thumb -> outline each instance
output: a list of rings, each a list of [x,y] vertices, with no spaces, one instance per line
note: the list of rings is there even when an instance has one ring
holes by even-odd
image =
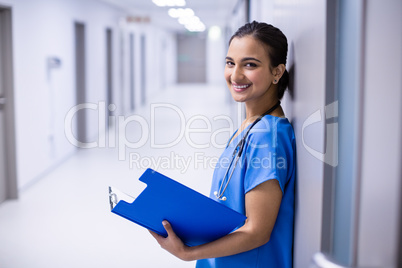
[[[162,220],[162,225],[163,225],[165,229],[168,234],[168,236],[170,236],[174,234],[174,232],[173,232],[171,224],[166,220],[164,220],[163,222]]]

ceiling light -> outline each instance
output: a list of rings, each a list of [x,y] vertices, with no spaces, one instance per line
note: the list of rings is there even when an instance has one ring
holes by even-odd
[[[179,23],[185,26],[186,29],[190,31],[195,32],[195,31],[200,32],[205,31],[206,27],[205,26],[197,16],[196,17],[194,11],[190,8],[170,8],[168,11],[168,15],[173,18],[177,18]],[[157,2],[159,3],[157,4],[162,4],[162,0],[153,0],[155,4]],[[169,1],[173,1],[175,0],[171,0]]]
[[[210,27],[208,31],[208,35],[209,39],[214,41],[219,40],[219,39],[221,36],[221,30],[219,26],[213,26],[211,27]]]
[[[205,31],[206,27],[205,26],[201,21],[200,23],[185,25],[185,28],[188,30],[192,32],[201,32]]]
[[[173,17],[171,18],[189,17],[194,16],[194,11],[192,9],[188,8],[182,9],[184,8],[170,8],[168,11],[169,16]]]
[[[199,18],[195,16],[191,16],[189,17],[182,17],[178,18],[178,22],[181,24],[185,25],[188,24],[192,24],[201,22]]]
[[[152,0],[152,2],[156,5],[160,7],[171,6],[169,7],[178,6],[185,6],[186,4],[185,0]]]

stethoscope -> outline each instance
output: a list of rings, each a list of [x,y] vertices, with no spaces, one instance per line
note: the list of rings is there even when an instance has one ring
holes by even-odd
[[[232,177],[233,173],[242,154],[244,148],[245,142],[246,139],[250,131],[264,116],[269,114],[274,111],[274,110],[280,106],[280,101],[277,102],[277,103],[263,114],[260,116],[252,123],[243,137],[236,146],[232,155],[232,158],[228,168],[222,181],[219,190],[214,192],[214,195],[219,199],[223,201],[227,200],[226,196],[223,196],[225,192]],[[226,178],[233,163],[234,160],[235,162],[234,166],[230,174],[228,179],[226,181]],[[237,157],[236,155],[237,152]]]

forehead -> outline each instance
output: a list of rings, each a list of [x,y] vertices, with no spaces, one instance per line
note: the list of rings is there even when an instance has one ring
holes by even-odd
[[[231,41],[228,51],[227,56],[234,58],[237,57],[241,58],[246,57],[253,57],[257,58],[261,60],[268,60],[268,51],[267,47],[253,37],[251,36],[245,36],[240,38],[236,37]]]

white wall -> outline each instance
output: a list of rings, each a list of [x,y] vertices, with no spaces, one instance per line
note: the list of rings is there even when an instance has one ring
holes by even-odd
[[[87,102],[96,103],[106,100],[106,29],[110,28],[113,33],[113,99],[117,107],[116,114],[125,114],[129,108],[128,96],[129,92],[127,57],[123,58],[121,43],[127,48],[127,33],[119,22],[126,16],[126,12],[95,0],[0,0],[0,4],[12,8],[13,16],[13,39],[14,79],[16,122],[17,161],[18,185],[20,189],[27,187],[67,157],[75,152],[76,148],[66,139],[64,131],[64,122],[66,114],[75,104],[75,41],[74,22],[85,23],[86,43],[86,74]],[[149,27],[144,28],[136,27],[138,31],[147,35],[147,94],[154,94],[162,88],[161,70],[155,74],[157,64],[154,60],[160,58],[160,38],[166,38],[168,50],[175,50],[170,34]],[[88,111],[87,136],[95,142],[98,137],[98,118],[97,111]],[[46,63],[48,56],[55,56],[61,59],[61,67],[48,72]],[[141,70],[139,53],[140,46],[139,42],[140,34],[135,34],[136,71]],[[171,84],[171,77],[176,77],[169,68],[165,80]],[[137,95],[140,91],[139,77],[137,74],[136,85]],[[139,95],[135,99],[140,100]]]
[[[294,253],[294,267],[308,267],[313,254],[321,250],[322,195],[323,185],[323,163],[311,155],[302,144],[304,143],[318,152],[325,152],[324,143],[324,122],[318,122],[307,127],[304,131],[304,142],[302,138],[303,124],[308,117],[319,109],[323,112],[325,104],[325,46],[326,8],[325,1],[318,0],[308,1],[295,0],[267,1],[258,0],[252,2],[251,13],[251,20],[255,19],[272,24],[282,30],[287,37],[289,46],[287,68],[294,64],[294,96],[292,100],[287,93],[283,100],[286,116],[291,119],[296,134],[297,146],[297,160],[298,170],[296,188],[296,207]]]
[[[105,99],[106,87],[106,67],[105,28],[110,27],[116,34],[118,18],[124,13],[108,6],[92,1],[15,0],[10,2],[13,13],[13,27],[15,90],[18,181],[19,188],[26,186],[36,178],[74,152],[75,148],[66,139],[64,133],[64,118],[70,108],[75,105],[75,80],[74,21],[85,23],[86,39],[86,72],[87,102],[96,102]],[[61,67],[48,73],[46,66],[46,61],[48,56],[55,56],[61,59]],[[89,114],[91,120],[88,126],[88,137],[96,136],[98,123],[93,114]],[[114,67],[114,88],[118,88],[119,82],[117,77],[118,69]],[[114,52],[114,66],[118,66],[118,57]],[[118,42],[114,35],[114,48]]]
[[[216,36],[216,38],[213,38],[208,34],[206,45],[206,55],[207,53],[206,62],[206,69],[207,83],[213,85],[225,86],[224,74],[226,51],[226,46],[224,38],[224,34],[223,29],[225,28],[220,25],[214,25],[218,27],[221,31],[220,36]]]

